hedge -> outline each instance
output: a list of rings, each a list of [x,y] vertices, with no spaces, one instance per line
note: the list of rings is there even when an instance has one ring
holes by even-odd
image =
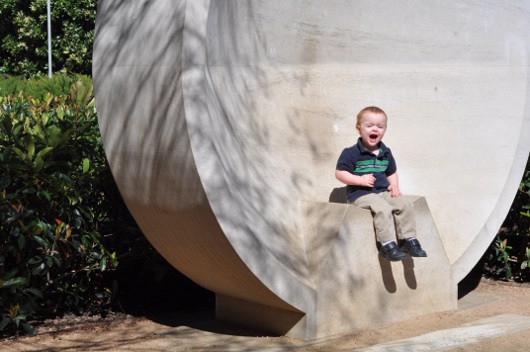
[[[69,95],[60,97],[45,94],[42,99],[27,97],[23,94],[0,98],[0,231],[2,235],[0,245],[0,331],[8,332],[22,328],[31,334],[34,330],[29,321],[43,315],[55,315],[63,311],[82,313],[86,311],[98,312],[109,305],[117,287],[104,284],[104,273],[115,269],[118,264],[116,253],[107,249],[103,242],[105,224],[111,220],[108,215],[109,203],[108,191],[112,189],[113,183],[104,155],[100,139],[91,87],[78,82],[73,86]]]
[[[530,282],[530,158],[529,158],[520,184],[509,212],[495,239],[486,253],[483,259],[485,276],[502,280],[511,280],[519,282]]]

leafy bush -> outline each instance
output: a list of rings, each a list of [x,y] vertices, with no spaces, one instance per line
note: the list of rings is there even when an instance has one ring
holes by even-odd
[[[56,97],[46,93],[42,99],[27,98],[23,95],[0,98],[0,331],[9,332],[23,327],[29,334],[34,332],[28,321],[38,315],[55,314],[65,311],[80,313],[105,309],[110,302],[116,288],[104,283],[103,273],[116,268],[118,258],[104,246],[102,229],[109,220],[107,211],[112,208],[108,194],[108,190],[115,190],[103,151],[98,130],[91,88],[77,81],[68,96]]]
[[[46,76],[35,77],[28,79],[18,76],[0,75],[0,96],[6,97],[11,95],[16,96],[22,91],[25,96],[30,96],[42,100],[46,93],[57,96],[66,95],[68,94],[72,85],[78,80],[82,82],[84,86],[92,86],[92,81],[91,77],[82,75],[73,75],[55,74],[50,78]]]
[[[521,182],[512,206],[496,238],[485,255],[485,275],[498,279],[521,281],[530,281],[530,159],[529,159]]]
[[[0,48],[0,72],[9,74],[30,76],[40,73],[45,74],[48,70],[47,15],[47,0],[1,0],[0,5],[0,16],[3,20],[0,24],[0,37],[2,41]],[[87,74],[91,74],[92,47],[96,14],[96,0],[56,0],[51,2],[52,44],[52,59],[53,71]]]

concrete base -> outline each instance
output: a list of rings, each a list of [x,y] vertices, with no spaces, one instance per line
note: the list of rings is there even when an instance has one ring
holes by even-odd
[[[456,349],[463,350],[465,346],[471,345],[485,340],[530,329],[530,317],[519,315],[507,314],[481,319],[461,326],[456,328],[441,330],[407,339],[389,342],[367,348],[354,350],[354,352],[385,352],[389,351],[398,352],[405,352],[412,351],[419,352],[423,351],[436,352],[446,351]]]
[[[215,312],[217,320],[231,322],[244,327],[277,335],[289,335],[301,338],[305,335],[305,316],[302,312],[287,310],[260,304],[218,294],[216,294],[216,308]]]
[[[316,202],[301,202],[301,208],[305,221],[304,239],[311,282],[315,290],[314,310],[305,312],[305,317],[300,313],[278,309],[217,295],[217,318],[268,332],[309,340],[340,333],[375,324],[382,324],[436,311],[457,309],[457,287],[453,284],[451,266],[424,198],[407,195],[414,203],[419,239],[428,254],[427,258],[407,258],[401,262],[390,262],[379,256],[370,212],[352,205]]]

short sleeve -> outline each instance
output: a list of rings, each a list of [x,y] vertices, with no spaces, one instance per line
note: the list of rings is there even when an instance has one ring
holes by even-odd
[[[385,173],[386,173],[387,176],[389,176],[393,174],[397,171],[397,167],[396,162],[394,158],[392,153],[389,151],[388,161],[389,161],[388,167]]]
[[[353,154],[350,148],[345,148],[342,152],[339,157],[336,166],[336,170],[345,171],[352,173],[354,172],[355,159]]]

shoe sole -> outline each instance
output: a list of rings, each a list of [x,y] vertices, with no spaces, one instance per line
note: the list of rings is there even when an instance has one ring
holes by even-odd
[[[408,249],[409,248],[403,247],[401,247],[400,250],[408,254],[413,257],[427,257],[427,254],[423,255],[419,255],[411,253]]]
[[[395,262],[404,260],[407,257],[405,256],[401,258],[390,258],[382,254],[380,254],[381,256],[389,261]]]
[[[406,250],[402,250],[411,256],[412,257],[427,257],[427,254],[423,255],[415,255],[410,252]]]

